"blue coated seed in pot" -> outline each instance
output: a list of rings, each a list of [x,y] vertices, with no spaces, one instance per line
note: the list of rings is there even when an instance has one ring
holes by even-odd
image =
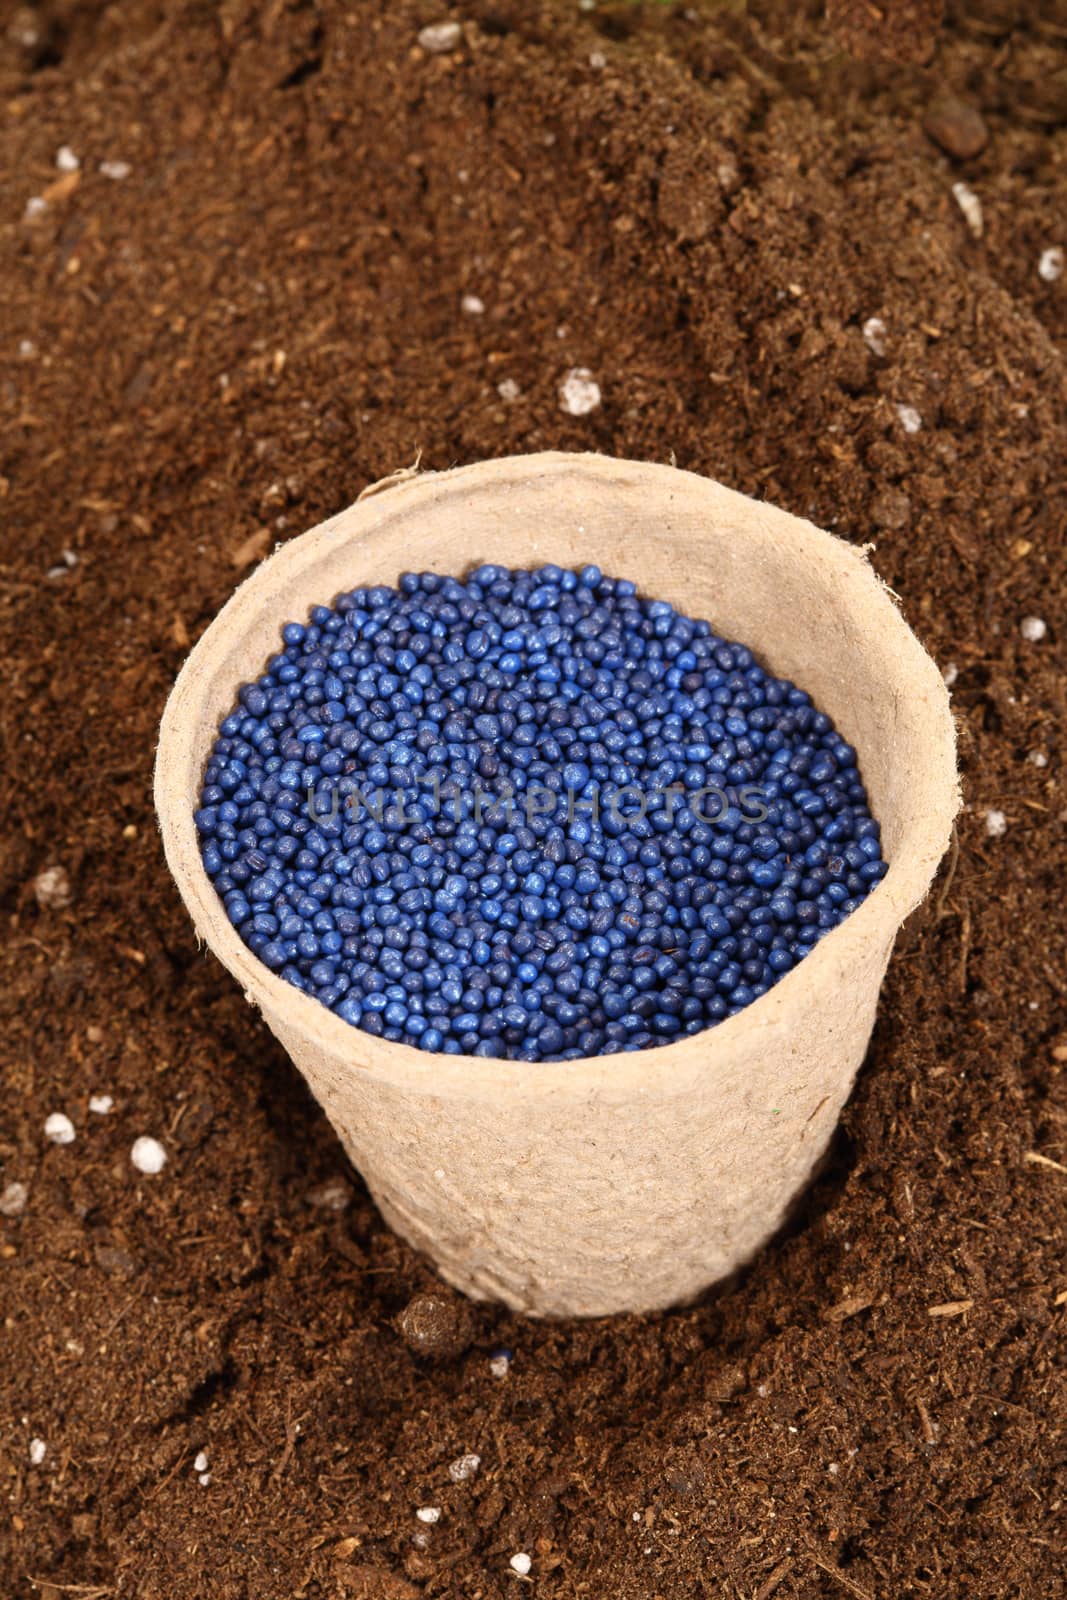
[[[572,573],[549,563],[528,574],[485,563],[465,580],[405,573],[397,585],[355,590],[282,627],[280,648],[221,724],[194,815],[204,866],[242,939],[269,969],[364,1032],[432,1052],[560,1061],[668,1044],[713,1025],[756,1001],[870,893],[888,870],[852,749],[802,689],[761,669],[749,650],[591,565]]]

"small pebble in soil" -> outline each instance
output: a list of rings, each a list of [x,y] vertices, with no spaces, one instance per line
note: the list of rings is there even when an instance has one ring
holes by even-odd
[[[426,1524],[435,1524],[440,1520],[441,1514],[441,1508],[437,1506],[426,1506],[417,1508],[415,1515],[422,1522]]]
[[[580,417],[590,414],[601,405],[601,390],[591,371],[586,368],[571,368],[560,383],[559,396],[561,410],[571,416]]]
[[[952,185],[952,194],[974,239],[981,239],[984,232],[984,218],[981,202],[975,191],[965,182],[957,182]]]
[[[1027,758],[1028,762],[1037,768],[1042,769],[1048,766],[1048,757],[1046,753],[1039,749],[1033,749],[1028,754]]]
[[[454,50],[461,40],[462,32],[461,25],[453,20],[423,27],[418,34],[418,42],[422,49],[432,54],[444,54]]]
[[[884,357],[886,353],[887,328],[883,319],[877,316],[872,316],[865,321],[862,326],[862,334],[865,342],[871,353],[880,358]]]
[[[71,1120],[66,1114],[59,1112],[54,1112],[47,1117],[44,1124],[44,1132],[47,1139],[52,1142],[61,1145],[71,1144],[75,1138],[75,1129]]]
[[[137,1171],[147,1175],[158,1175],[163,1169],[167,1160],[167,1154],[162,1144],[151,1136],[140,1136],[135,1140],[130,1153],[130,1158]]]
[[[695,1034],[754,1002],[861,902],[887,871],[853,750],[803,690],[764,671],[749,650],[591,565],[570,573],[550,564],[522,574],[486,564],[461,581],[432,574],[402,574],[398,586],[358,589],[282,628],[281,648],[258,681],[243,686],[210,754],[196,818],[204,865],[244,943],[274,972],[369,1034],[432,1052],[541,1062],[643,1049]]]
[[[206,1472],[208,1468],[208,1456],[206,1451],[202,1450],[196,1455],[193,1464],[193,1470],[198,1474]]]
[[[497,388],[498,396],[507,403],[512,403],[520,397],[521,391],[519,384],[513,379],[505,378],[498,383]]]
[[[99,164],[99,172],[111,181],[120,182],[129,177],[132,171],[131,165],[126,161],[119,159],[106,159]]]
[[[896,405],[896,414],[906,434],[914,435],[921,431],[922,425],[922,417],[916,408],[908,404],[901,403]]]
[[[473,1319],[467,1306],[456,1297],[449,1297],[442,1293],[417,1294],[410,1300],[398,1319],[398,1328],[406,1344],[417,1355],[432,1359],[456,1358],[468,1348],[473,1334]]]
[[[1041,280],[1047,283],[1055,282],[1063,275],[1065,267],[1065,251],[1060,247],[1050,247],[1041,252],[1038,263],[1038,273]]]
[[[945,94],[934,98],[923,118],[923,128],[930,139],[949,155],[959,160],[973,159],[985,148],[989,137],[987,125],[977,109],[954,95]]]
[[[485,312],[485,305],[482,299],[473,293],[463,294],[461,301],[461,309],[466,315],[479,316]]]
[[[28,1196],[28,1188],[24,1183],[17,1181],[11,1181],[0,1193],[0,1216],[13,1217],[20,1215],[26,1207]]]
[[[526,1552],[518,1552],[510,1558],[510,1565],[513,1570],[521,1576],[526,1576],[530,1573],[532,1565],[532,1558]]]
[[[448,1468],[448,1475],[452,1482],[457,1483],[467,1482],[475,1477],[481,1464],[481,1457],[473,1452],[459,1456],[451,1462]]]
[[[63,145],[58,150],[55,157],[55,165],[61,173],[67,174],[80,170],[80,160],[69,145]]]
[[[508,1377],[514,1358],[513,1354],[507,1350],[500,1350],[492,1354],[489,1360],[489,1369],[492,1376],[498,1379],[503,1379]]]
[[[1029,614],[1020,621],[1020,632],[1024,640],[1031,643],[1041,642],[1047,635],[1047,624],[1042,618]]]
[[[44,868],[35,878],[33,884],[34,895],[40,908],[44,910],[56,911],[68,908],[72,899],[72,892],[68,874],[62,866],[55,865]]]
[[[991,809],[985,812],[984,822],[986,835],[991,838],[1000,838],[1006,834],[1008,823],[1004,812],[998,809]]]
[[[92,1095],[88,1103],[90,1112],[102,1116],[107,1115],[113,1110],[113,1096],[106,1094]]]
[[[47,1453],[47,1447],[45,1441],[40,1438],[35,1438],[30,1441],[28,1453],[30,1464],[34,1466],[42,1465]]]

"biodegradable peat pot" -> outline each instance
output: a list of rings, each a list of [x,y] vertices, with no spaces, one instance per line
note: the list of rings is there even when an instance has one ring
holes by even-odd
[[[774,1232],[825,1149],[869,1042],[879,990],[897,930],[925,895],[947,844],[958,801],[953,720],[941,677],[860,551],[799,519],[679,469],[596,456],[545,453],[393,481],[275,553],[241,586],[190,654],[163,714],[154,788],[167,859],[199,934],[242,986],[306,1078],[391,1227],[429,1255],[448,1282],[537,1315],[592,1315],[665,1307],[687,1299],[749,1260]],[[804,687],[856,749],[890,870],[868,899],[776,985],[741,1013],[692,1038],[643,1051],[555,1064],[520,1063],[426,1053],[364,1034],[268,970],[240,940],[201,864],[193,817],[208,751],[241,683],[258,675],[279,645],[280,626],[355,586],[395,582],[404,569],[459,575],[484,560],[512,566],[598,564],[753,648],[769,668]]]

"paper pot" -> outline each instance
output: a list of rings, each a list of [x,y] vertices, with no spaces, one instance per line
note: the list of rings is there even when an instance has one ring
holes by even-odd
[[[190,654],[164,712],[156,772],[156,800],[168,863],[199,934],[242,986],[306,1078],[391,1227],[431,1258],[444,1278],[462,1290],[540,1315],[591,1315],[665,1307],[686,1300],[752,1258],[774,1232],[827,1145],[871,1035],[879,990],[898,927],[925,894],[948,842],[958,800],[953,724],[944,683],[861,552],[806,522],[684,471],[597,456],[545,453],[392,481],[277,552],[241,586]],[[753,648],[770,669],[804,686],[856,749],[874,813],[880,819],[889,872],[869,898],[778,983],[743,1012],[694,1037],[648,1050],[563,1063],[519,1063],[426,1053],[362,1033],[266,969],[238,938],[202,865],[192,818],[208,751],[240,684],[258,675],[278,647],[280,626],[355,586],[394,582],[405,569],[457,574],[484,560],[513,566],[598,564]]]

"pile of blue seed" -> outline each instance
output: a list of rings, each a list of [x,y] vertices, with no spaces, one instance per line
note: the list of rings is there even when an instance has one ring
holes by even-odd
[[[597,569],[516,571],[484,564],[464,579],[406,573],[395,587],[360,588],[282,628],[281,647],[259,679],[243,687],[212,748],[196,817],[205,867],[243,941],[269,968],[367,1033],[435,1052],[528,1060],[563,1060],[646,1048],[696,1033],[752,1004],[858,905],[887,870],[853,751],[801,689],[764,671],[749,650]]]

